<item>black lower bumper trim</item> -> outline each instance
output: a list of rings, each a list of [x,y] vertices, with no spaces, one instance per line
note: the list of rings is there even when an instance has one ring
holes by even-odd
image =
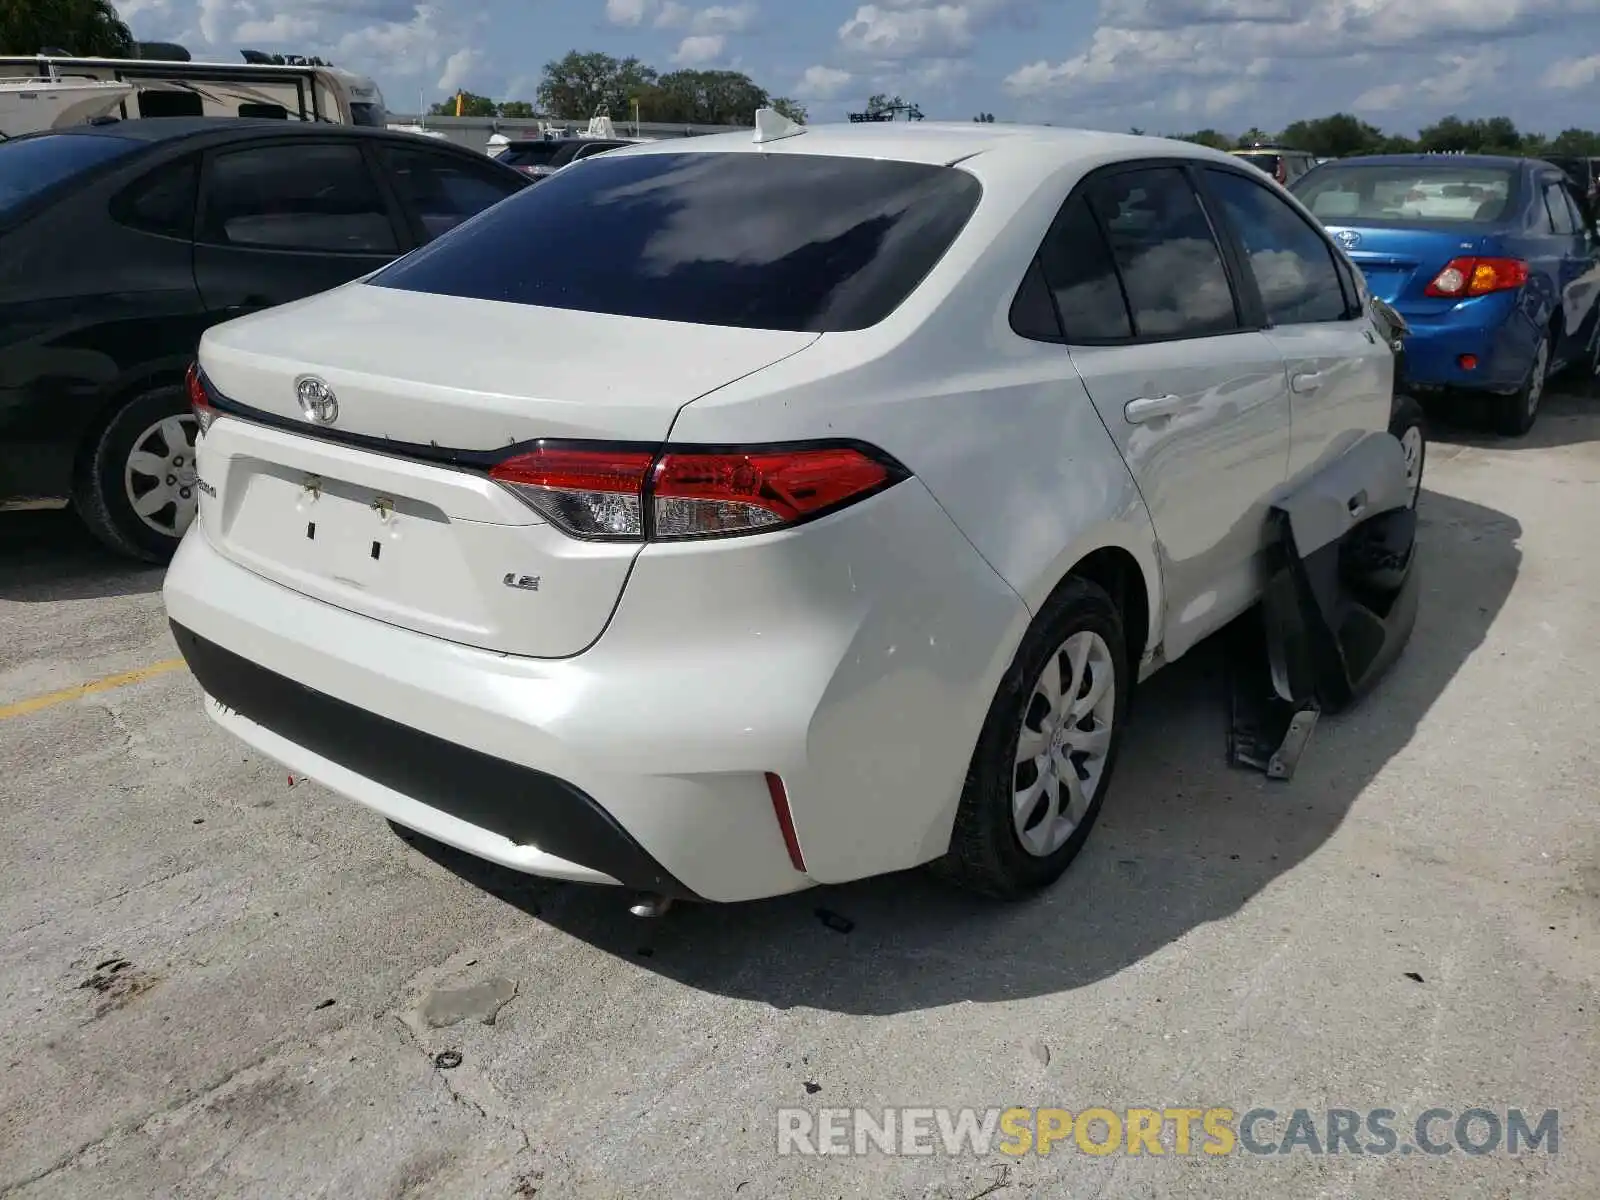
[[[201,687],[216,701],[291,742],[412,799],[511,840],[605,874],[630,887],[684,899],[698,898],[649,855],[606,810],[580,789],[556,777],[448,741],[388,719],[274,673],[172,622],[171,627],[180,651]]]

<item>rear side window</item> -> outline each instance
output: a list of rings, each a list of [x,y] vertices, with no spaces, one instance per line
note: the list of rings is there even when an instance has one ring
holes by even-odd
[[[903,302],[944,254],[976,208],[981,188],[974,176],[954,168],[893,161],[797,154],[691,152],[597,157],[582,170],[554,175],[380,272],[368,283],[405,290],[697,324],[812,332],[856,331],[878,323]]]
[[[1277,325],[1340,321],[1347,316],[1347,303],[1330,246],[1300,215],[1268,188],[1237,173],[1207,168],[1208,183],[1243,248],[1270,320]]]
[[[1129,305],[1136,337],[1151,339],[1205,336],[1239,329],[1237,310],[1226,268],[1203,209],[1184,171],[1171,167],[1157,167],[1118,173],[1092,181],[1086,190],[1089,203],[1105,232]]]
[[[46,134],[7,141],[0,149],[0,219],[10,217],[36,199],[79,176],[131,154],[141,148],[141,143],[128,138],[87,134]]]
[[[296,142],[219,153],[208,166],[205,184],[202,227],[205,240],[216,244],[263,249],[358,253],[396,252],[399,247],[388,209],[358,147],[349,144]]]
[[[1550,182],[1544,185],[1545,200],[1554,233],[1558,235],[1569,235],[1575,233],[1579,226],[1574,222],[1566,198],[1565,189],[1559,182]]]
[[[498,159],[508,165],[517,167],[546,166],[559,148],[559,144],[554,142],[536,143],[513,144],[502,151]]]
[[[1044,277],[1057,306],[1067,341],[1080,344],[1130,339],[1135,333],[1108,244],[1083,194],[1070,199],[1056,219],[1041,248],[1040,259]]]
[[[429,241],[520,189],[515,177],[508,181],[497,171],[492,174],[454,156],[407,148],[383,147],[380,153],[380,160],[402,204],[421,225],[425,241]]]
[[[112,215],[119,223],[148,232],[187,240],[193,237],[199,173],[198,159],[191,158],[162,166],[121,192],[112,202]]]

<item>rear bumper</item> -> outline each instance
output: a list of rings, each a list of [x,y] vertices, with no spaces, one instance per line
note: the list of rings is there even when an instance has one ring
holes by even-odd
[[[479,857],[529,873],[722,901],[746,900],[911,867],[944,852],[973,745],[995,687],[1029,618],[1020,600],[977,555],[918,481],[912,480],[840,514],[784,534],[693,545],[648,547],[640,556],[607,631],[589,651],[565,660],[523,658],[467,647],[335,607],[258,576],[219,554],[198,522],[173,558],[163,593],[180,647],[205,691],[210,718],[268,756],[409,828]],[[771,771],[784,780],[805,871],[792,864],[765,777]]]
[[[1507,294],[1462,303],[1443,315],[1399,309],[1411,329],[1404,343],[1404,385],[1414,388],[1443,388],[1512,393],[1525,383],[1531,366],[1539,331],[1517,305],[1515,295]],[[1461,364],[1462,355],[1476,358],[1476,366],[1470,369]]]

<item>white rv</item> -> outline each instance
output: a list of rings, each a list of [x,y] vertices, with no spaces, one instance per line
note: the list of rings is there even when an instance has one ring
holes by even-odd
[[[298,64],[284,65],[247,61],[238,64],[157,60],[65,57],[37,55],[0,57],[0,132],[8,136],[104,117],[197,116],[278,118],[385,127],[388,121],[383,97],[372,79],[330,66]],[[97,98],[101,102],[90,106],[80,101]]]

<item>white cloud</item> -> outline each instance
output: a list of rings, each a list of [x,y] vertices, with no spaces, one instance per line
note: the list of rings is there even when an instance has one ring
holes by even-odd
[[[958,57],[970,53],[979,34],[1010,15],[1031,11],[1033,5],[1025,0],[973,0],[934,2],[923,0],[884,0],[859,6],[854,16],[838,28],[838,39],[845,52],[881,60]]]
[[[1543,84],[1550,89],[1573,90],[1589,86],[1600,80],[1600,53],[1586,57],[1558,62],[1552,65],[1543,77]]]
[[[648,14],[656,8],[658,0],[607,0],[605,11],[606,18],[609,23],[622,26],[636,26],[642,23]]]
[[[757,10],[754,4],[742,4],[735,6],[714,6],[703,9],[693,15],[690,22],[692,31],[696,34],[706,35],[715,34],[733,34],[745,32],[754,20]]]
[[[715,61],[722,56],[726,43],[726,38],[718,33],[708,35],[691,35],[682,40],[673,56],[673,62],[678,65],[692,68],[706,65]]]
[[[824,101],[836,98],[855,79],[851,72],[837,68],[821,65],[814,65],[807,68],[793,88],[794,93],[799,99]]]
[[[1182,94],[1188,108],[1216,116],[1232,111],[1249,97],[1239,84],[1241,74],[1260,82],[1276,79],[1287,93],[1314,80],[1325,95],[1329,85],[1360,96],[1355,106],[1380,112],[1420,98],[1443,106],[1479,95],[1492,61],[1480,47],[1558,28],[1571,38],[1575,23],[1600,17],[1595,0],[1101,0],[1098,26],[1078,53],[1059,60],[1040,59],[1020,65],[1004,79],[1004,88],[1020,102],[1044,109],[1071,105],[1075,111],[1110,102],[1125,110],[1151,100],[1161,107]],[[1577,88],[1600,76],[1599,56],[1593,66],[1553,67],[1545,82],[1573,78]],[[1319,73],[1311,64],[1319,59],[1329,66]],[[1417,79],[1419,64],[1434,73]]]
[[[314,37],[319,29],[317,21],[307,16],[291,12],[279,11],[267,20],[249,19],[242,22],[234,32],[233,39],[247,44],[256,43],[267,45],[298,42]]]
[[[680,28],[689,22],[691,15],[691,11],[687,6],[672,0],[667,0],[661,6],[654,22],[655,26],[659,28]]]
[[[463,48],[450,55],[446,60],[436,85],[439,90],[452,93],[465,87],[469,75],[478,64],[481,57],[480,52],[473,48]]]

